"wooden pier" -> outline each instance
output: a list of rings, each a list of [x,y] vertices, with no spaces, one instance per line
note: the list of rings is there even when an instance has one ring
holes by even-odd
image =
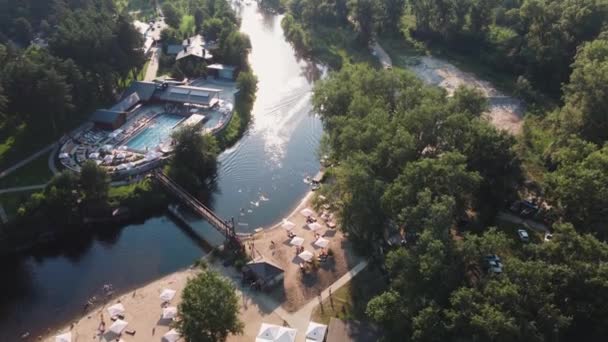
[[[233,218],[229,221],[223,219],[203,204],[197,199],[186,191],[174,181],[159,170],[158,170],[153,173],[154,178],[170,192],[178,198],[183,204],[187,206],[197,214],[201,216],[213,226],[217,230],[226,237],[227,240],[236,240],[238,241]]]

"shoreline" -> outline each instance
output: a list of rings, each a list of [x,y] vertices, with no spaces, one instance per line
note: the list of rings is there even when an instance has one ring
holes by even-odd
[[[98,318],[102,312],[107,317],[106,307],[119,301],[125,305],[127,316],[129,313],[129,299],[136,298],[132,295],[139,293],[149,293],[157,290],[164,284],[170,282],[180,288],[172,288],[177,291],[176,296],[172,301],[172,305],[176,304],[181,296],[181,291],[188,277],[196,274],[198,270],[193,264],[187,267],[182,268],[153,280],[142,284],[135,285],[116,293],[111,297],[99,302],[85,313],[78,315],[67,321],[47,328],[44,333],[36,337],[32,336],[28,337],[29,340],[37,339],[47,342],[54,342],[54,336],[61,333],[72,331],[73,335],[73,341],[80,341],[91,340],[90,336],[86,338],[79,338],[90,334],[79,332],[78,329],[87,329],[91,330],[91,321],[99,322]],[[269,226],[251,234],[250,238],[254,239],[268,232],[274,231],[280,228],[283,220],[298,215],[299,211],[308,204],[314,194],[310,189],[291,209],[286,216],[279,218],[277,222],[270,225]],[[224,276],[231,278],[228,269],[221,269],[215,266],[209,265],[210,268],[214,269]],[[156,297],[152,298],[144,298],[140,304],[150,304],[145,302],[152,302],[157,301],[160,306],[160,300]],[[165,331],[161,328],[165,326],[157,326],[157,335],[155,337],[161,338]],[[211,251],[202,256],[199,260],[208,261]],[[128,315],[126,319],[130,324],[127,329],[136,328],[132,326]],[[132,321],[141,321],[141,318],[137,319]],[[277,321],[277,324],[282,324],[282,322]],[[129,342],[134,338],[128,338]],[[75,328],[70,329],[71,325]],[[148,307],[151,305],[143,305]],[[96,328],[98,324],[94,324]]]

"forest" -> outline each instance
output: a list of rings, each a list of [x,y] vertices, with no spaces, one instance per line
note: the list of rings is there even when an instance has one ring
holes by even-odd
[[[314,59],[322,47],[317,32],[352,29],[362,50],[372,41],[389,37],[434,51],[435,46],[467,58],[471,64],[482,64],[513,79],[510,90],[527,103],[522,134],[514,136],[498,130],[483,118],[488,102],[475,89],[459,88],[452,97],[439,88],[428,86],[405,70],[376,70],[367,64],[353,64],[345,57],[330,76],[316,85],[314,95],[315,110],[321,115],[326,134],[322,151],[337,165],[332,171],[334,182],[322,193],[339,203],[339,217],[349,236],[385,270],[388,281],[387,290],[367,303],[366,317],[385,328],[389,340],[437,341],[444,340],[511,341],[601,340],[606,333],[603,323],[608,318],[607,229],[608,151],[606,147],[608,117],[605,112],[608,71],[608,39],[606,35],[606,1],[454,1],[432,0],[386,1],[358,0],[350,1],[294,0],[285,2],[286,14],[282,24],[291,43]],[[497,221],[497,215],[520,199],[531,199],[543,208],[536,218],[548,225],[553,237],[544,243],[542,235],[525,244],[518,240],[514,230]],[[384,243],[389,232],[400,231],[405,235],[405,247],[389,247]],[[497,261],[502,267],[499,275],[487,267]]]

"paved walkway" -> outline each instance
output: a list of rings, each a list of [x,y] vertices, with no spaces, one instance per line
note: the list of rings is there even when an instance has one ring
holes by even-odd
[[[39,185],[34,185],[10,188],[0,189],[0,194],[18,192],[28,191],[37,190],[45,188],[47,184],[37,184]]]
[[[144,77],[144,81],[152,81],[156,78],[158,69],[159,67],[159,53],[158,48],[152,48],[152,54]]]
[[[515,215],[505,212],[501,212],[498,214],[498,218],[511,223],[520,224],[530,229],[532,229],[541,233],[545,233],[549,232],[549,228],[544,224],[540,222],[534,221],[529,219],[525,219]]]
[[[37,152],[24,159],[10,167],[0,172],[0,178],[2,178],[13,172],[23,166],[35,159],[41,155],[48,152],[56,146],[57,146],[57,142],[54,142],[49,145],[43,148]]]
[[[370,48],[374,51],[375,55],[379,60],[384,69],[388,69],[392,68],[392,60],[390,57],[382,47],[377,41],[374,41],[374,43],[370,44]]]
[[[8,218],[3,206],[0,203],[0,223],[5,224],[8,222]]]
[[[48,166],[51,171],[53,174],[54,175],[58,174],[59,172],[56,166],[55,161],[55,156],[56,156],[59,149],[59,144],[56,144],[52,151],[49,155],[48,160]]]

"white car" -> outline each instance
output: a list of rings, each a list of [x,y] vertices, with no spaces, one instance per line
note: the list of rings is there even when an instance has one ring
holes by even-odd
[[[544,237],[544,241],[547,242],[552,240],[553,236],[551,233],[546,233]]]
[[[517,233],[519,237],[519,239],[523,242],[529,242],[529,237],[528,232],[524,229],[518,229]]]

